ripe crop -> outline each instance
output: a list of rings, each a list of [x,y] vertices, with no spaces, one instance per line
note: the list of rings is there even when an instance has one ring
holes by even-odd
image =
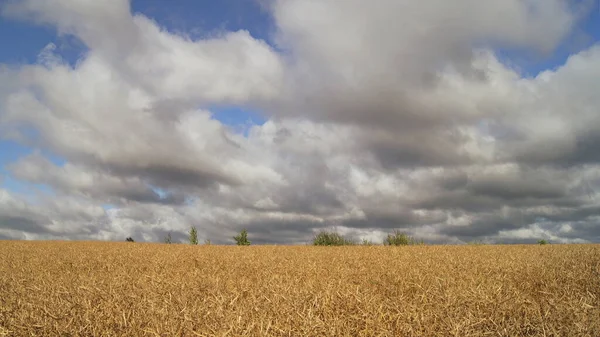
[[[600,245],[409,246],[401,247],[367,246],[318,247],[310,246],[233,246],[89,242],[34,242],[0,241],[0,336],[375,336],[600,336]]]

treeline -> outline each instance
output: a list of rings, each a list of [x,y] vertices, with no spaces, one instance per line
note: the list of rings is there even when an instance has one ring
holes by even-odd
[[[334,231],[321,231],[312,239],[312,245],[319,246],[333,246],[356,245],[376,245],[371,241],[367,240],[357,241],[345,238],[340,234]],[[388,234],[383,243],[384,245],[395,246],[424,244],[423,240],[419,241],[405,234],[398,231],[396,231],[392,234]],[[238,235],[233,237],[235,244],[241,246],[249,246],[251,243],[248,238],[248,233],[246,229],[243,229]],[[188,243],[192,245],[199,245],[197,227],[191,227],[188,233]],[[163,241],[166,244],[170,244],[174,243],[170,232],[165,237]],[[127,237],[126,242],[135,242],[135,240],[131,237]],[[205,240],[204,244],[209,245],[211,244],[211,240]]]
[[[317,246],[338,246],[361,245],[367,246],[376,245],[373,241],[367,240],[358,241],[347,238],[337,232],[324,230],[315,235],[312,241],[312,245]],[[383,245],[388,246],[397,246],[424,245],[425,243],[423,239],[418,240],[400,231],[397,230],[392,233],[387,235],[383,241]],[[243,246],[248,246],[252,244],[248,239],[248,233],[245,228],[239,234],[233,237],[236,245]],[[198,245],[198,232],[195,227],[191,227],[188,233],[188,242],[192,245]],[[169,244],[173,243],[170,232],[164,239],[164,243]],[[536,242],[541,245],[550,243],[545,240],[540,240]],[[472,245],[485,244],[481,241],[468,243]],[[132,237],[128,237],[126,241],[131,242],[135,242]],[[210,245],[211,241],[207,239],[203,244]]]

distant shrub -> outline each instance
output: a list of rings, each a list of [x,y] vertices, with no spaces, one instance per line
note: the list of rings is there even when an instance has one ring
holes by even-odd
[[[205,245],[211,245],[211,240],[210,239],[206,239],[204,242]]]
[[[251,244],[247,237],[247,231],[248,230],[244,229],[240,232],[240,234],[234,237],[234,241],[235,240],[237,245],[242,246],[247,246]]]
[[[394,233],[390,234],[388,234],[384,241],[384,245],[391,246],[415,245],[425,244],[423,240],[418,241],[415,239],[411,237],[406,234],[399,231],[395,231]]]
[[[192,226],[189,233],[189,243],[192,245],[197,245],[198,243],[197,230],[196,228]]]
[[[352,245],[356,244],[354,242],[345,238],[337,232],[322,231],[316,235],[313,239],[313,245],[320,246],[335,246]]]
[[[131,237],[127,237],[126,240],[128,242],[135,242],[133,238]]]
[[[538,243],[540,245],[545,245],[549,243],[547,241],[542,239],[543,240],[539,240]]]

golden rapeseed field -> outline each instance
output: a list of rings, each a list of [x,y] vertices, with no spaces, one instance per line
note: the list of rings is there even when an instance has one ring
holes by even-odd
[[[327,247],[299,246],[203,246],[131,243],[83,242],[36,242],[0,241],[0,336],[591,336],[600,337],[600,245],[542,245],[419,246],[397,247],[369,246]]]

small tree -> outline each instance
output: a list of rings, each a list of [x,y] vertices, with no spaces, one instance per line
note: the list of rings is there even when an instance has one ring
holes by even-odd
[[[189,240],[190,244],[195,245],[199,244],[198,243],[197,230],[196,228],[192,226],[189,233]]]
[[[133,238],[131,237],[127,237],[126,240],[128,242],[135,242]]]
[[[172,242],[171,233],[168,233],[164,240],[164,243],[167,244],[171,244]]]
[[[384,241],[384,245],[394,246],[411,245],[424,244],[423,240],[419,241],[417,241],[413,238],[399,231],[396,231],[392,234],[388,234],[385,240]]]
[[[320,231],[313,239],[313,245],[320,246],[337,246],[352,245],[356,244],[351,240],[348,240],[338,233],[333,231],[332,232],[324,231]]]
[[[244,229],[240,232],[240,234],[234,237],[234,241],[235,240],[237,245],[243,246],[247,246],[251,244],[247,237],[247,231],[248,230]]]
[[[543,240],[539,240],[538,243],[540,245],[545,245],[549,243],[547,241],[542,239]]]

